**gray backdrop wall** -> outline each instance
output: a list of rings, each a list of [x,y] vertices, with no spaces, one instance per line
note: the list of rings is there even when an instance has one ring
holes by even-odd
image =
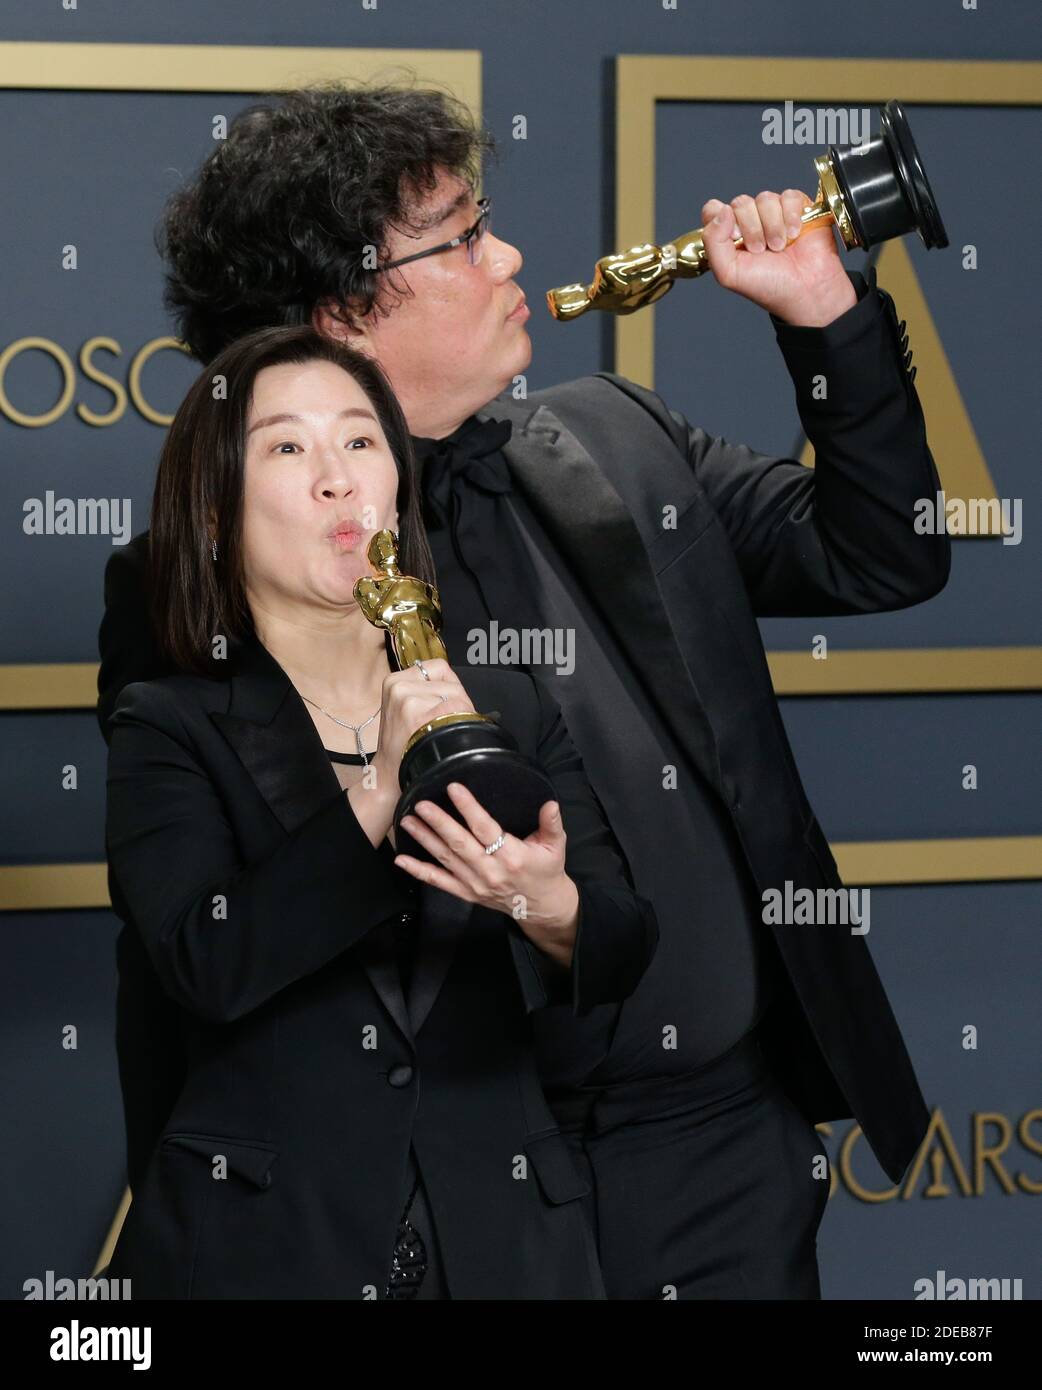
[[[748,0],[663,7],[659,0],[378,0],[303,0],[215,6],[208,0],[81,0],[75,11],[33,0],[4,0],[0,40],[71,43],[87,72],[93,43],[181,43],[480,49],[483,61],[483,113],[503,152],[487,175],[497,230],[525,252],[519,280],[533,306],[531,388],[613,366],[611,337],[600,315],[559,327],[541,309],[542,290],[583,276],[614,242],[614,58],[621,53],[1038,61],[1042,44],[1033,0],[964,8],[961,0],[878,0],[868,9],[827,0]],[[870,942],[931,1106],[945,1122],[914,1185],[876,1201],[890,1186],[861,1140],[840,1164],[851,1121],[836,1122],[825,1139],[838,1176],[819,1238],[826,1298],[912,1298],[915,1279],[947,1273],[1022,1279],[1025,1299],[1042,1295],[1037,1235],[1042,1168],[1041,863],[1032,878],[874,888]],[[1042,644],[1039,556],[1037,178],[1022,178],[1040,135],[1036,109],[948,104],[916,107],[913,118],[953,245],[931,255],[907,246],[1000,497],[1023,499],[1023,541],[956,540],[952,580],[939,599],[905,613],[858,618],[762,623],[768,648],[806,649],[817,632],[839,648],[1036,647]],[[211,148],[211,118],[249,104],[246,95],[17,90],[0,90],[5,162],[0,254],[3,311],[0,351],[23,337],[50,338],[75,360],[83,342],[99,335],[119,343],[96,362],[123,383],[137,349],[168,332],[152,232],[165,197]],[[123,1192],[122,1125],[112,1040],[116,920],[108,910],[33,910],[4,913],[0,1071],[4,1099],[2,1297],[19,1298],[27,1277],[90,1272]],[[783,713],[812,802],[832,842],[1040,834],[1039,694],[1037,690],[784,699]],[[5,406],[36,415],[55,403],[62,381],[52,359],[21,352],[4,374],[0,663],[94,662],[108,536],[26,536],[21,528],[26,497],[131,497],[133,535],[144,529],[162,429],[130,404],[113,425],[91,426],[74,409],[110,410],[111,392],[77,372],[73,403],[46,428],[19,426]],[[678,286],[656,314],[657,388],[671,405],[711,431],[770,451],[800,452],[799,423],[766,315],[706,282]],[[96,863],[103,858],[105,751],[91,710],[1,710],[2,865]],[[765,147],[759,105],[673,102],[659,109],[656,205],[644,235],[661,239],[696,225],[705,198],[810,183],[813,148]],[[188,360],[166,351],[145,366],[141,388],[155,411],[172,412],[194,372]],[[964,271],[959,248],[978,247],[978,270]],[[963,766],[979,768],[979,790],[962,790]],[[510,139],[516,113],[528,117],[528,140]],[[78,269],[62,270],[61,247],[76,244]],[[977,1050],[963,1049],[965,1026],[979,1029]],[[62,788],[65,766],[77,768],[77,790]],[[67,1024],[78,1029],[76,1050],[61,1045]]]

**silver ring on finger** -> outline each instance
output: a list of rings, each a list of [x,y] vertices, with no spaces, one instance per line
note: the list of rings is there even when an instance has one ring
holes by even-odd
[[[430,681],[431,677],[424,667],[421,661],[418,660],[414,662],[414,666],[419,670],[422,678],[426,681]]]
[[[505,837],[502,833],[490,844],[485,846],[484,851],[487,857],[494,854],[505,844]]]

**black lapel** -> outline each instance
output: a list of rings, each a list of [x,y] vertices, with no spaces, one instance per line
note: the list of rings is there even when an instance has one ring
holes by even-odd
[[[636,523],[615,488],[584,447],[549,408],[502,397],[496,398],[476,414],[481,419],[510,419],[513,424],[511,439],[502,449],[515,484],[632,662],[647,692],[704,777],[724,795],[715,738],[690,671],[681,652]]]
[[[284,830],[290,834],[343,791],[308,712],[284,670],[256,638],[252,637],[233,648],[230,703],[227,713],[212,713],[211,719],[236,753]],[[413,972],[412,998],[423,1001],[420,1023],[425,1019],[443,981],[455,943],[465,927],[470,908],[466,903],[460,921],[452,897],[424,888],[423,914]],[[410,1043],[419,1024],[410,1021],[395,960],[390,923],[383,923],[365,936],[356,947],[358,958],[385,1006]]]
[[[430,1011],[441,988],[460,940],[468,926],[473,908],[471,904],[441,891],[424,886],[421,890],[422,913],[416,963],[414,967],[408,1003],[409,1016],[414,1034],[418,1034]]]

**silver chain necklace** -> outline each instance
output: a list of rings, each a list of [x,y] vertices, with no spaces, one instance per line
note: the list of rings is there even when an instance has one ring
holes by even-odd
[[[362,731],[378,717],[381,711],[381,706],[367,719],[361,724],[357,726],[351,724],[337,717],[303,695],[304,700],[322,713],[333,722],[353,732],[355,736],[357,751],[362,758],[365,767],[369,768],[369,760],[361,736]]]

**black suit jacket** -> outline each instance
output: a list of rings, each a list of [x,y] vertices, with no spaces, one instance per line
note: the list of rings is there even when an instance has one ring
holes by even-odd
[[[780,716],[756,617],[878,613],[930,599],[944,587],[951,567],[949,539],[914,533],[915,502],[940,488],[913,379],[905,327],[872,273],[853,276],[859,304],[823,331],[774,324],[804,427],[815,451],[815,469],[711,437],[649,390],[613,373],[598,373],[515,400],[506,392],[477,413],[481,419],[512,420],[512,436],[503,451],[517,489],[645,680],[647,699],[654,701],[734,824],[757,889],[842,887],[827,840],[806,797]],[[813,1123],[854,1115],[890,1179],[899,1181],[925,1135],[930,1116],[865,938],[822,927],[772,926],[786,975],[764,1027],[771,1060],[788,1092]],[[103,729],[122,682],[160,670],[143,606],[148,533],[112,554],[105,576],[106,611],[100,631],[99,720]],[[628,788],[615,785],[612,752],[579,708],[569,719],[571,732],[624,851],[632,821],[642,813]],[[653,898],[653,885],[636,885]]]
[[[577,1200],[588,1193],[544,1100],[535,1066],[529,1013],[553,1004],[580,1012],[630,993],[648,964],[657,938],[653,911],[631,891],[624,864],[553,701],[531,678],[515,672],[460,672],[478,708],[496,708],[522,748],[541,762],[554,784],[568,837],[567,866],[580,891],[580,923],[570,971],[535,949],[511,918],[423,887],[409,999],[403,998],[394,952],[392,920],[413,905],[406,877],[373,848],[353,815],[302,701],[277,662],[252,638],[235,652],[230,680],[176,676],[126,687],[114,713],[109,758],[107,840],[113,905],[126,924],[119,943],[118,1049],[126,1113],[132,1204],[107,1273],[131,1279],[133,1297],[361,1298],[383,1294],[413,1144],[427,1188],[453,1297],[580,1298],[603,1296],[592,1238]],[[213,1177],[218,1154],[226,1161],[226,1177]],[[157,1052],[165,1060],[158,1078],[150,1067]]]

